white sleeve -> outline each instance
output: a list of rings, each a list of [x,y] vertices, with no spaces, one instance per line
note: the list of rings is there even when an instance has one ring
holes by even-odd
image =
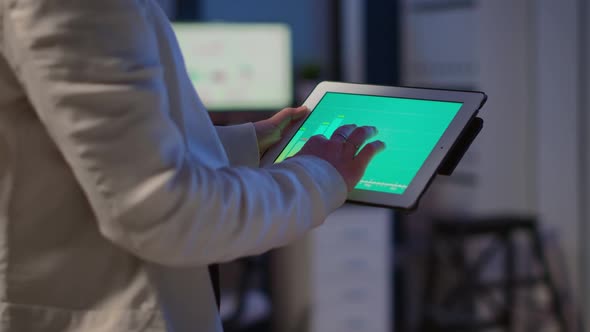
[[[245,124],[226,126],[217,126],[216,129],[222,143],[226,152],[231,165],[236,166],[241,166],[258,167],[260,160],[260,153],[258,147],[258,143],[253,123],[245,123]]]
[[[168,98],[156,40],[145,0],[20,0],[4,14],[4,54],[14,69],[39,117],[65,158],[85,193],[97,217],[101,234],[143,259],[166,265],[193,266],[234,259],[241,256],[256,254],[287,243],[323,221],[327,215],[344,202],[346,195],[345,183],[336,170],[325,161],[314,157],[296,157],[268,168],[227,167],[218,169],[207,168],[189,156],[182,135],[170,117]]]

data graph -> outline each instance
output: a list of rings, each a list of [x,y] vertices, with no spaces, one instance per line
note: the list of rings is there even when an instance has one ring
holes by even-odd
[[[310,137],[318,135],[323,135],[327,137],[331,136],[337,128],[343,125],[344,115],[338,115],[333,121],[323,121],[318,124],[308,120],[297,132],[291,141],[276,160],[281,161],[294,155],[300,151]],[[308,130],[307,128],[316,128],[312,131]]]
[[[301,150],[309,138],[315,135],[323,135],[329,138],[338,127],[348,124],[375,126],[379,133],[368,141],[380,140],[385,143],[386,149],[375,157],[368,167],[363,177],[355,189],[401,194],[405,191],[460,108],[462,103],[386,97],[337,93],[327,93],[284,149],[275,162],[280,162],[294,155]]]

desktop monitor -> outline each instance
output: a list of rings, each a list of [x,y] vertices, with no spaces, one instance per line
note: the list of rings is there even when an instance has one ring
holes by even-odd
[[[174,23],[173,25],[186,65],[189,76],[203,102],[209,111],[275,111],[293,104],[293,90],[291,36],[289,28],[285,24],[255,23]]]

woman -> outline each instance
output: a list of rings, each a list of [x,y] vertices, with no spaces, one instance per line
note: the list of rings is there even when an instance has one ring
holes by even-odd
[[[152,0],[0,0],[0,258],[0,331],[218,331],[222,329],[207,268],[210,264],[261,253],[285,244],[323,222],[325,217],[344,202],[347,192],[355,186],[372,156],[384,147],[379,141],[368,144],[354,159],[355,148],[375,133],[371,127],[342,126],[332,138],[314,137],[297,156],[272,167],[258,168],[258,154],[280,139],[282,130],[293,120],[305,114],[305,109],[287,109],[262,122],[215,129],[190,82],[169,22]]]

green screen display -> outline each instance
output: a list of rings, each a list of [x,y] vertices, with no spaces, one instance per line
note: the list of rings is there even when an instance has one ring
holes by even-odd
[[[387,148],[377,155],[369,165],[362,179],[354,189],[377,191],[386,193],[403,194],[461,107],[463,103],[350,94],[340,93],[326,93],[320,102],[275,161],[280,162],[297,153],[310,137],[321,134],[329,138],[338,127],[347,124],[374,126],[378,129],[378,134],[370,140],[382,140]]]

